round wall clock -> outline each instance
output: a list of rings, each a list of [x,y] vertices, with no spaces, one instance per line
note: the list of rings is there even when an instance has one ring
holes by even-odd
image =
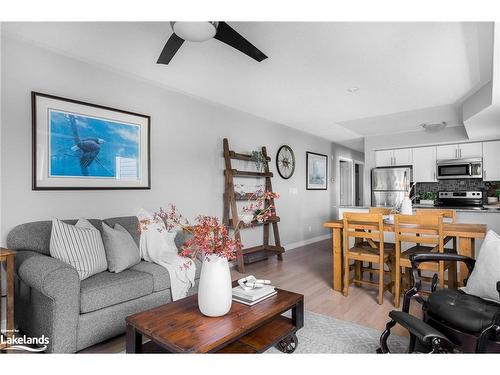
[[[289,179],[293,175],[295,168],[295,158],[293,150],[287,145],[282,145],[279,149],[277,153],[276,160],[276,164],[279,175],[284,179]]]

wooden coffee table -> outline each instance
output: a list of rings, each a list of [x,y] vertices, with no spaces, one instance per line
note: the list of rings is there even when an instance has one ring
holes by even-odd
[[[126,348],[126,353],[261,353],[273,346],[286,353],[294,352],[298,342],[295,332],[304,326],[304,299],[303,295],[283,290],[277,289],[277,294],[253,306],[249,306],[233,301],[230,312],[224,316],[214,318],[203,316],[198,307],[196,294],[177,301],[170,303],[127,317]],[[283,312],[291,310],[291,318],[282,316]],[[151,340],[143,344],[143,337]]]

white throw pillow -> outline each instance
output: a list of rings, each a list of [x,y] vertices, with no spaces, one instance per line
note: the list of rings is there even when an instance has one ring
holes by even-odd
[[[496,287],[497,282],[500,281],[500,236],[492,230],[489,230],[481,246],[475,265],[474,269],[469,278],[466,287],[461,289],[468,294],[470,294],[490,301],[500,302],[500,297]]]
[[[72,266],[76,269],[81,281],[95,274],[106,271],[107,264],[104,247],[100,232],[87,219],[80,219],[74,226],[63,222],[57,219],[53,219],[50,243],[50,252],[51,256],[64,262]]]

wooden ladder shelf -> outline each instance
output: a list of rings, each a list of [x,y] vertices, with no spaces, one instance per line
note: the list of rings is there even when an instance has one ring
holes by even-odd
[[[225,169],[224,173],[225,179],[225,189],[223,199],[224,203],[223,222],[230,228],[234,228],[234,223],[239,223],[239,218],[237,205],[237,201],[247,200],[251,198],[252,193],[241,195],[235,193],[234,184],[234,178],[239,177],[244,178],[248,177],[253,178],[265,178],[265,191],[272,192],[272,186],[271,179],[274,175],[269,170],[269,163],[271,159],[267,154],[266,147],[262,147],[261,151],[263,156],[267,161],[264,165],[264,172],[241,171],[232,168],[232,159],[246,161],[254,161],[253,155],[241,154],[230,150],[228,141],[225,137],[223,140],[223,154],[225,161]],[[259,252],[267,252],[277,255],[279,261],[283,260],[282,256],[284,249],[281,245],[278,224],[280,220],[279,216],[275,216],[262,223],[254,222],[250,225],[244,226],[239,225],[241,230],[256,225],[262,225],[263,229],[263,244],[256,246],[244,249],[238,255],[237,261],[238,271],[244,273],[245,264],[244,259],[244,255]],[[270,227],[272,224],[275,245],[270,245]],[[274,199],[270,199],[265,202],[266,208],[269,204],[274,206]],[[236,239],[241,241],[241,236],[238,229],[235,233]]]

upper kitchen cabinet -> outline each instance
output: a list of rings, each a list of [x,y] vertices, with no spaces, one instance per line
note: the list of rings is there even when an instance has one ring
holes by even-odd
[[[421,147],[413,149],[413,156],[414,154],[413,163],[413,182],[433,182],[437,181],[436,176],[436,149],[435,145],[430,147]]]
[[[380,167],[391,166],[393,161],[393,150],[381,150],[375,152],[375,159],[376,167]]]
[[[406,149],[397,149],[393,150],[394,152],[394,165],[411,165],[413,161],[413,149],[409,148],[404,148]]]
[[[394,166],[411,165],[413,161],[413,154],[411,148],[407,148],[403,149],[385,150],[375,151],[375,162],[377,167]]]
[[[437,160],[452,159],[480,158],[483,154],[482,145],[479,141],[475,143],[471,143],[457,144],[437,146]]]
[[[483,152],[483,181],[500,181],[500,141],[494,141],[492,142],[483,142],[482,146]]]
[[[458,145],[459,151],[459,158],[465,159],[470,158],[481,158],[483,155],[483,146],[481,142],[478,142],[474,143],[468,143],[460,144]]]
[[[452,145],[445,145],[437,146],[436,149],[436,156],[437,160],[457,159],[459,158],[458,153],[458,147],[457,143]]]

